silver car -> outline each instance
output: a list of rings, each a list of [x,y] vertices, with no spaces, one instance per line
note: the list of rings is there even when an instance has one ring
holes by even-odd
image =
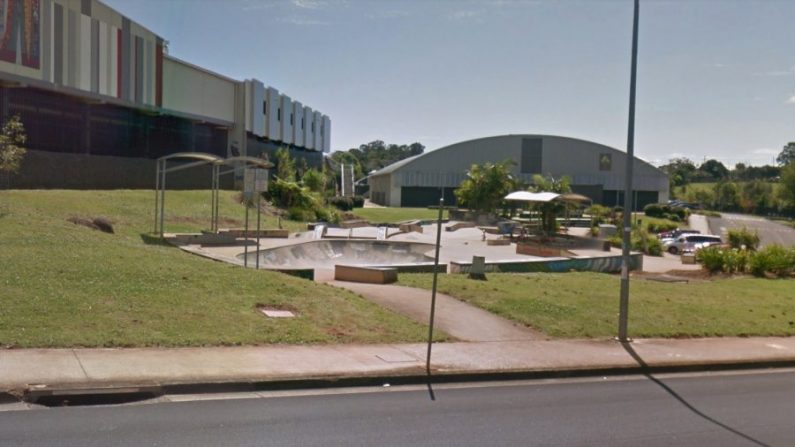
[[[664,244],[666,250],[672,254],[680,254],[678,253],[693,251],[713,245],[720,245],[722,241],[720,236],[697,234],[684,234],[671,241]]]

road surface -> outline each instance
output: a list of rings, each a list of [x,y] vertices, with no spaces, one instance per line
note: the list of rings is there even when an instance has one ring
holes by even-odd
[[[116,406],[56,408],[0,412],[0,445],[17,446],[414,446],[518,446],[541,445],[570,446],[730,446],[795,445],[795,370],[682,376],[608,378],[436,387],[434,401],[425,387],[393,387],[363,392],[317,391],[310,395],[276,397],[228,398]]]
[[[751,231],[758,231],[761,246],[776,244],[791,246],[795,246],[795,229],[760,217],[747,215],[725,213],[721,213],[721,217],[709,217],[709,227],[712,234],[723,236],[724,241],[727,241],[727,233],[728,229],[739,229],[745,227]]]

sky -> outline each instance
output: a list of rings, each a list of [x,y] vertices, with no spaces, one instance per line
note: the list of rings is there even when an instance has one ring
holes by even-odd
[[[396,144],[422,143],[430,150],[461,141],[500,134],[538,133],[575,137],[626,150],[632,25],[632,0],[394,0],[102,0],[107,4],[167,40],[170,55],[236,79],[256,78],[332,118],[332,150],[346,150],[377,139]],[[795,141],[795,40],[792,35],[795,0],[641,0],[640,13],[635,155],[658,165],[674,157],[687,157],[699,163],[714,157],[731,167],[738,162],[755,165],[772,163],[787,141]]]

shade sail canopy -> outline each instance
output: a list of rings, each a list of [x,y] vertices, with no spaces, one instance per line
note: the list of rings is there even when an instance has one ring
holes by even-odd
[[[566,194],[562,194],[559,199],[568,202],[590,202],[593,200],[586,196],[580,194],[572,193],[568,193]]]
[[[505,200],[514,201],[531,202],[544,203],[553,201],[559,198],[560,194],[549,192],[539,192],[519,191],[515,191],[504,197]]]

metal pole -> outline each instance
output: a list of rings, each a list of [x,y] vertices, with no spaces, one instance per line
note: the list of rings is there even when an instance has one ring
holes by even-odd
[[[256,269],[259,269],[260,238],[261,218],[260,206],[261,202],[261,193],[256,190],[257,180],[257,174],[259,171],[259,169],[255,169],[255,191],[257,195],[257,224],[256,245],[257,249],[256,254]]]
[[[435,311],[437,284],[439,261],[440,241],[441,233],[442,215],[444,207],[444,198],[442,197],[439,201],[439,210],[437,224],[437,230],[435,251],[434,266],[430,315],[428,343],[427,347],[426,370],[427,375],[430,376],[431,372],[430,370],[432,346]]]
[[[247,258],[248,250],[248,236],[249,214],[249,207],[247,199],[245,201],[245,215],[244,238],[244,267],[247,267],[247,263],[248,257]]]
[[[159,227],[161,239],[164,235],[164,215],[165,203],[166,175],[166,160],[162,160],[161,174],[162,176],[160,184],[160,229]]]
[[[217,233],[219,230],[219,223],[220,217],[219,219],[220,212],[219,214],[220,194],[220,170],[221,166],[217,165],[215,169],[216,187],[216,198],[214,206],[215,212],[215,229]]]
[[[156,164],[156,171],[155,194],[155,198],[154,221],[154,228],[153,233],[156,234],[158,233],[158,224],[159,202],[160,175],[160,165],[161,161],[157,159]]]
[[[631,74],[627,147],[627,158],[625,176],[622,259],[618,337],[621,342],[629,341],[627,328],[628,324],[629,289],[630,249],[631,239],[632,185],[634,154],[634,135],[637,65],[638,37],[639,7],[639,0],[634,0],[634,7],[633,36],[632,47]]]

